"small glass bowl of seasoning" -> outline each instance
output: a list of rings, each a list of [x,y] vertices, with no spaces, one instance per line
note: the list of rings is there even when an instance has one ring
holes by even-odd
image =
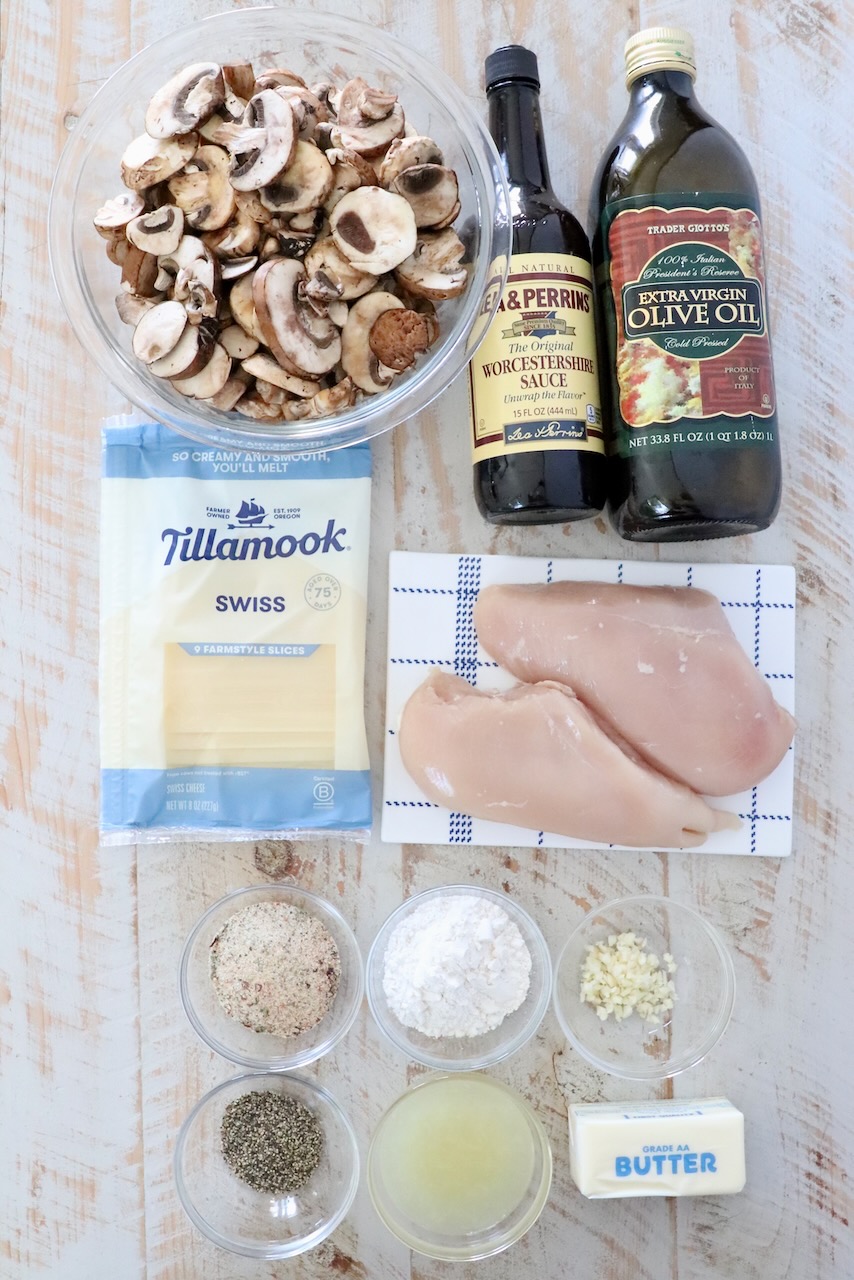
[[[558,959],[554,979],[554,1006],[561,1028],[572,1047],[597,1068],[627,1080],[661,1080],[675,1076],[699,1063],[719,1041],[730,1022],[735,996],[735,975],[732,960],[719,931],[689,906],[651,894],[616,899],[592,910],[569,936]]]
[[[277,1073],[246,1073],[222,1083],[205,1095],[186,1119],[180,1131],[174,1157],[174,1174],[181,1204],[196,1227],[217,1246],[254,1259],[288,1259],[316,1247],[332,1233],[350,1210],[359,1181],[359,1160],[356,1137],[349,1119],[333,1096],[322,1087],[298,1075]]]
[[[498,1254],[519,1240],[536,1222],[548,1198],[552,1173],[552,1155],[545,1129],[528,1101],[514,1090],[482,1073],[429,1076],[402,1095],[383,1116],[372,1139],[367,1161],[367,1182],[373,1204],[386,1227],[408,1247],[429,1257],[451,1261],[471,1261]]]
[[[217,1053],[242,1066],[258,1069],[291,1070],[313,1062],[331,1050],[349,1030],[359,1010],[365,988],[361,954],[353,932],[337,908],[313,892],[292,886],[266,885],[240,889],[219,900],[201,917],[185,943],[179,969],[180,994],[187,1017],[198,1035]]]
[[[552,970],[549,952],[543,935],[531,916],[509,896],[474,885],[448,885],[416,894],[391,913],[376,936],[367,961],[367,992],[370,1009],[383,1034],[408,1057],[426,1066],[445,1071],[479,1071],[510,1056],[534,1035],[549,1005]]]

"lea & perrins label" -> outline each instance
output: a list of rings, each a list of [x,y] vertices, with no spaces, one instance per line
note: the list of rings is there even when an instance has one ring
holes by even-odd
[[[512,254],[510,270],[495,319],[470,365],[474,462],[513,453],[566,449],[605,452],[597,375],[591,266],[583,258],[559,252]]]

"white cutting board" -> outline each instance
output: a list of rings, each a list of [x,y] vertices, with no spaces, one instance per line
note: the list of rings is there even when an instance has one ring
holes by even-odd
[[[642,585],[698,586],[718,596],[737,639],[770,684],[777,702],[793,713],[795,698],[795,571],[791,566],[651,563],[392,552],[390,556],[388,654],[382,840],[390,843],[451,844],[569,848],[611,847],[456,814],[427,800],[403,767],[395,737],[401,712],[409,696],[436,666],[458,675],[485,690],[503,690],[516,682],[479,647],[472,620],[472,607],[481,588],[494,583],[543,583],[562,580],[591,580]],[[695,853],[718,853],[780,857],[790,855],[793,799],[793,751],[791,747],[777,769],[757,787],[736,796],[714,798],[709,804],[741,815],[741,829],[713,834]]]

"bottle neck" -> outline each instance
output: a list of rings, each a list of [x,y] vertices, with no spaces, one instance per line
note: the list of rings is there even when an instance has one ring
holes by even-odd
[[[655,69],[643,73],[632,82],[629,89],[631,107],[640,106],[664,95],[679,99],[690,100],[694,99],[694,82],[692,76],[685,72],[667,69]]]
[[[529,83],[518,81],[509,81],[498,85],[489,91],[489,127],[503,164],[510,185],[524,187],[533,192],[551,192],[551,187],[542,124],[538,91]]]

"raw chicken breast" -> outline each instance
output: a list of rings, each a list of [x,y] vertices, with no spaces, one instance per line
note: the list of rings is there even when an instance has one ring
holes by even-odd
[[[718,598],[695,588],[645,587],[583,582],[561,582],[548,585],[497,585],[481,591],[473,615],[482,648],[519,679],[533,682],[552,680],[567,684],[600,720],[614,727],[650,764],[705,795],[733,795],[751,787],[771,773],[783,757],[794,735],[795,720],[775,702],[767,682],[757,671],[730,629]]]
[[[692,847],[702,844],[710,832],[740,825],[734,815],[714,811],[702,798],[623,752],[567,688],[551,682],[517,686],[506,694],[479,691],[457,676],[436,672],[416,690],[404,707],[399,730],[399,745],[404,766],[428,798],[442,806],[468,815],[602,843],[647,847]]]

